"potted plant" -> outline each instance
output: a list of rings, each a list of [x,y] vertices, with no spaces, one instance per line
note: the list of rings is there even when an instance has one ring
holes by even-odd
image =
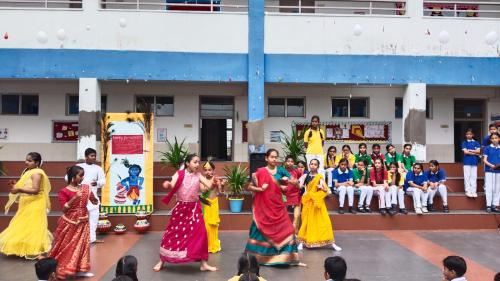
[[[304,134],[306,130],[302,130],[299,135],[294,125],[291,128],[291,134],[287,135],[284,131],[280,131],[283,136],[281,143],[283,148],[284,155],[291,155],[296,163],[300,160],[305,160],[305,153],[304,138]]]
[[[184,147],[185,138],[180,144],[176,137],[175,136],[173,145],[170,141],[166,140],[167,149],[164,153],[160,151],[161,157],[161,161],[163,165],[172,167],[179,170],[185,159],[188,154],[188,149]]]
[[[242,212],[241,211],[244,199],[243,194],[244,186],[247,180],[247,168],[242,168],[240,163],[238,166],[234,166],[230,167],[227,166],[224,168],[226,180],[226,184],[229,186],[231,193],[229,196],[229,200],[230,208],[231,212],[236,213]]]

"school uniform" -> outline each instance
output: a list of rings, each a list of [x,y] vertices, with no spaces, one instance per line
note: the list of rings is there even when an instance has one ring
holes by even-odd
[[[349,167],[353,167],[355,163],[355,160],[356,158],[354,154],[350,153],[347,158],[349,165]],[[338,154],[335,159],[335,163],[336,163],[338,167],[339,164],[341,159],[345,158],[343,154]]]
[[[382,160],[382,163],[385,163],[385,158],[384,154],[380,153],[379,154],[371,153],[370,156],[373,164],[377,158],[378,160],[378,158]]]
[[[413,165],[416,163],[416,159],[414,155],[408,155],[402,154],[401,156],[402,162],[404,166],[404,167],[407,172],[412,170]]]
[[[369,209],[373,194],[373,189],[370,184],[370,173],[367,169],[364,182],[361,182],[361,180],[363,173],[359,170],[357,168],[353,170],[353,178],[355,183],[363,183],[362,184],[359,188],[355,187],[354,186],[355,191],[359,190],[360,194],[360,198],[358,203],[358,207],[361,208],[363,207],[363,203],[366,198],[366,205]]]
[[[335,168],[335,156],[332,158],[331,158],[327,155],[329,154],[325,155],[324,163],[325,173],[325,177],[327,181],[327,184],[330,188],[332,185],[332,181],[333,181],[332,177],[332,173]]]
[[[340,168],[336,168],[332,173],[333,183],[333,187],[331,191],[339,195],[339,207],[342,208],[344,207],[345,197],[347,193],[349,207],[353,207],[354,197],[354,187],[346,184],[335,188],[335,183],[343,183],[349,181],[353,181],[353,174],[352,170],[348,169],[341,171]]]
[[[360,161],[364,161],[366,162],[368,166],[372,166],[372,159],[370,155],[368,154],[363,154],[357,153],[359,154],[355,154],[355,164],[359,163]]]
[[[308,144],[306,151],[306,159],[308,166],[312,159],[317,159],[319,162],[318,172],[324,173],[324,161],[323,142],[325,139],[325,133],[322,129],[314,130],[310,128],[304,134],[304,142],[307,142]],[[311,134],[311,137],[308,136]]]
[[[446,176],[444,169],[440,168],[439,168],[437,172],[433,172],[429,170],[425,172],[429,182],[432,183],[438,183],[438,187],[435,189],[433,189],[429,187],[428,192],[429,193],[428,197],[428,201],[430,205],[433,205],[434,195],[438,194],[441,196],[443,203],[444,206],[447,206],[447,187],[445,186]]]
[[[493,170],[492,168],[485,164],[485,185],[486,203],[487,207],[496,206],[500,206],[500,169]],[[500,165],[500,145],[496,146],[492,144],[484,148],[483,154],[486,160],[490,163],[494,165]]]
[[[482,141],[482,146],[485,147],[489,146],[491,144],[490,141],[490,136],[489,134],[485,136]]]
[[[399,188],[404,186],[404,183],[405,179],[404,175],[400,174],[400,178],[399,182],[396,182],[396,174],[393,175],[389,170],[388,172],[388,176],[389,192],[386,193],[386,201],[391,203],[391,205],[395,205],[399,202],[399,208],[401,209],[405,209],[404,196],[405,195],[404,188]]]
[[[379,207],[380,209],[387,208],[391,208],[391,206],[390,202],[386,202],[386,192],[384,187],[382,186],[372,186],[374,194],[378,195],[379,203]],[[370,172],[370,178],[372,182],[377,180],[375,169],[373,166]],[[385,170],[384,170],[382,179],[379,180],[382,182],[377,182],[375,183],[380,184],[384,182],[382,181],[387,181],[388,179],[387,171]]]
[[[402,155],[398,153],[396,153],[393,155],[389,153],[386,153],[385,156],[385,164],[387,169],[389,169],[390,165],[390,163],[396,162],[397,163],[402,163],[403,161]]]
[[[477,195],[477,174],[478,156],[472,155],[468,155],[464,154],[463,161],[464,182],[465,192],[468,195]],[[472,151],[482,148],[478,141],[472,140],[465,140],[462,144],[462,151]]]
[[[410,186],[409,183],[412,182],[418,185],[422,185],[429,180],[427,178],[425,174],[426,173],[420,172],[420,174],[416,175],[412,172],[408,172],[406,176],[405,183],[405,192],[413,197],[414,208],[420,208],[427,207],[427,204],[429,192],[423,192],[421,189],[413,187]]]

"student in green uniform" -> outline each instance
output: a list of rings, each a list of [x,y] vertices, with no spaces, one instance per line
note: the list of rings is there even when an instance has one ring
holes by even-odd
[[[403,160],[402,155],[396,152],[396,149],[394,145],[392,144],[388,144],[386,147],[387,152],[385,155],[385,164],[387,169],[389,169],[390,165],[390,163],[394,162],[398,163],[399,168],[404,168],[402,164]]]
[[[366,161],[367,165],[365,166],[370,167],[372,166],[372,161],[371,157],[367,152],[367,147],[366,143],[360,143],[358,147],[359,152],[355,156],[355,165],[361,161]]]
[[[412,145],[410,144],[405,144],[403,148],[402,161],[403,167],[406,173],[409,171],[411,171],[413,166],[416,162],[416,160],[415,156],[411,154]]]
[[[373,189],[370,183],[370,173],[368,168],[368,164],[366,160],[361,160],[356,163],[356,167],[353,171],[354,188],[354,192],[359,194],[360,198],[358,204],[358,212],[364,213],[367,212],[367,213],[371,212],[370,207],[371,200],[373,195]],[[365,200],[366,197],[366,208],[363,208],[363,203]]]

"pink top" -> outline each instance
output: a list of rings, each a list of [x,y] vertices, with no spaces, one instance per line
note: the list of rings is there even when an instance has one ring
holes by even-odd
[[[185,173],[184,179],[182,183],[182,184],[177,192],[177,201],[190,202],[194,202],[198,201],[199,192],[200,188],[200,173],[191,173],[186,170]]]

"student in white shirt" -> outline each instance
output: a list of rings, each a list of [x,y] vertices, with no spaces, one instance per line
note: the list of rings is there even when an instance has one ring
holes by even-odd
[[[103,170],[100,166],[96,165],[96,150],[92,148],[87,148],[85,151],[85,162],[76,164],[84,169],[84,178],[81,184],[87,184],[90,188],[93,193],[95,198],[99,201],[97,205],[93,205],[89,200],[87,207],[89,214],[90,236],[90,243],[96,243],[104,242],[101,240],[96,240],[96,234],[97,226],[99,218],[100,202],[97,190],[104,186],[106,182],[106,178]]]
[[[57,280],[55,274],[58,262],[53,258],[44,258],[39,260],[35,263],[35,269],[38,280],[41,281]]]
[[[442,281],[467,281],[467,280],[464,275],[465,275],[467,268],[465,260],[462,257],[458,256],[447,256],[443,261],[443,276]]]

